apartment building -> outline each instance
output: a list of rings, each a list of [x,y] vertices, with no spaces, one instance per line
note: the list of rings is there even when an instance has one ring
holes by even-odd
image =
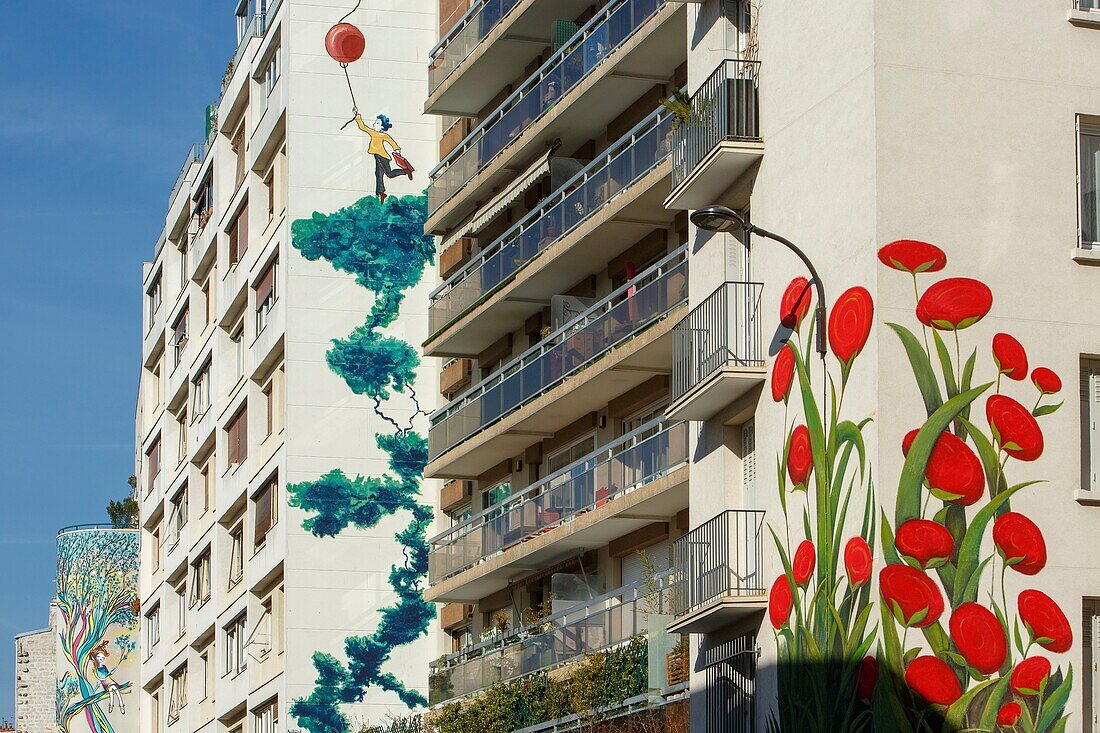
[[[282,0],[244,0],[217,22],[237,25],[237,47],[226,49],[228,67],[205,112],[196,109],[196,138],[169,195],[163,230],[143,271],[142,365],[136,413],[136,469],[141,512],[141,730],[267,733],[348,729],[426,704],[427,674],[423,660],[437,654],[420,580],[426,573],[419,549],[432,518],[435,490],[421,490],[418,460],[437,367],[419,364],[411,347],[427,336],[424,308],[435,272],[425,272],[432,241],[423,235],[426,175],[436,160],[438,121],[423,116],[424,56],[433,41],[437,8],[425,0],[398,3]],[[386,355],[403,359],[387,372]]]
[[[440,39],[430,57],[426,112],[444,118],[439,165],[430,175],[426,231],[439,237],[439,286],[431,293],[425,355],[443,360],[439,391],[448,402],[431,416],[426,476],[445,480],[438,503],[449,526],[431,539],[428,600],[438,603],[451,651],[431,664],[429,702],[450,721],[526,695],[519,719],[532,730],[580,727],[586,713],[539,699],[535,679],[565,684],[599,652],[634,666],[634,682],[593,698],[600,716],[653,715],[703,731],[904,729],[922,718],[936,729],[990,729],[1026,720],[1034,730],[1098,729],[1096,699],[1100,569],[1089,548],[1097,529],[1100,319],[1091,307],[1099,282],[1096,238],[1100,12],[1086,0],[1044,0],[1020,15],[997,3],[829,3],[793,8],[763,2],[446,0],[439,5]]]

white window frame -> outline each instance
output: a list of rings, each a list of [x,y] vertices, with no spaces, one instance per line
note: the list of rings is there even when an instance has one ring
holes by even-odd
[[[1084,223],[1085,213],[1085,193],[1083,189],[1083,143],[1085,136],[1095,138],[1100,142],[1100,122],[1079,115],[1076,120],[1077,176],[1077,194],[1078,226],[1077,249],[1100,252],[1100,241],[1095,241],[1085,239]],[[1100,240],[1100,200],[1097,205],[1094,237]],[[1100,199],[1100,161],[1096,161],[1095,166],[1098,180],[1094,182],[1097,190],[1096,197]]]
[[[153,649],[160,643],[160,604],[156,603],[153,607],[145,616],[145,639],[147,651],[147,658],[152,657]]]
[[[1082,357],[1080,364],[1080,395],[1081,489],[1095,496],[1100,493],[1100,358],[1090,357]]]

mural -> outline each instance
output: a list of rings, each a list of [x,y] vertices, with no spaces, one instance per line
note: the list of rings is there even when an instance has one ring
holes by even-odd
[[[353,393],[371,398],[376,415],[393,430],[376,434],[376,444],[388,457],[389,475],[352,478],[336,467],[316,480],[287,486],[291,505],[309,513],[302,526],[317,537],[335,537],[351,525],[362,530],[375,527],[382,518],[405,512],[412,516],[408,525],[394,535],[405,556],[404,564],[392,566],[388,578],[396,602],[380,610],[381,620],[374,633],[345,639],[346,663],[327,653],[315,652],[316,685],[310,696],[294,701],[290,710],[302,727],[314,733],[347,732],[350,723],[339,706],[362,701],[371,686],[392,693],[409,708],[428,705],[423,695],[384,669],[393,650],[426,634],[436,607],[422,599],[428,564],[427,529],[433,518],[433,507],[419,502],[422,477],[428,454],[426,438],[414,431],[414,422],[423,414],[414,388],[419,356],[413,346],[384,332],[397,319],[406,291],[421,280],[425,267],[434,262],[434,239],[422,233],[427,214],[427,197],[422,195],[377,199],[370,196],[334,213],[292,222],[292,244],[308,261],[326,260],[334,269],[354,275],[357,284],[376,296],[364,323],[346,337],[334,339],[325,357],[331,370],[342,378]],[[397,419],[384,409],[396,392],[414,405],[407,421]]]
[[[862,434],[871,419],[844,419],[844,397],[854,365],[870,334],[875,312],[870,293],[858,286],[843,293],[832,308],[827,330],[832,360],[819,366],[802,358],[812,340],[811,292],[804,278],[794,280],[781,299],[781,319],[793,336],[776,357],[770,384],[773,400],[784,403],[785,444],[777,463],[777,480],[786,527],[784,537],[772,530],[784,570],[769,594],[769,619],[776,632],[779,658],[778,700],[769,730],[940,731],[1013,729],[1042,732],[1066,729],[1065,709],[1072,687],[1072,666],[1056,667],[1044,653],[1061,654],[1071,650],[1072,626],[1059,606],[1038,587],[1027,587],[1012,600],[1005,591],[1008,573],[1037,576],[1047,563],[1042,531],[1025,515],[1012,510],[1011,499],[1041,482],[1011,482],[1013,467],[1042,457],[1044,436],[1038,421],[1061,407],[1050,397],[1061,390],[1060,378],[1046,367],[1029,370],[1026,349],[1010,334],[995,334],[990,350],[968,343],[964,360],[963,333],[991,311],[994,295],[985,283],[966,277],[946,277],[921,290],[919,276],[944,270],[948,261],[942,249],[926,242],[903,240],[884,245],[878,258],[887,268],[911,275],[920,338],[905,324],[886,323],[904,346],[923,410],[899,447],[904,457],[894,507],[879,507]],[[877,595],[870,592],[876,543],[881,549]],[[803,537],[792,552],[791,528],[801,523]],[[815,383],[829,386],[828,397],[814,388]]]
[[[104,528],[63,532],[58,538],[57,594],[59,654],[59,666],[56,695],[57,727],[61,733],[86,730],[96,733],[113,733],[127,711],[124,697],[130,694],[137,665],[133,655],[137,645],[138,613],[137,580],[139,540],[137,531]]]

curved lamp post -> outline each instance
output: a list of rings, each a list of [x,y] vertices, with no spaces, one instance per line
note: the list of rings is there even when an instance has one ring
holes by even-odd
[[[803,251],[788,239],[761,228],[745,220],[739,213],[725,206],[713,205],[694,211],[690,216],[691,222],[701,229],[714,232],[726,232],[736,229],[777,241],[795,253],[808,268],[817,292],[818,302],[815,314],[815,342],[817,351],[823,359],[827,353],[826,344],[826,301],[824,287],[815,267]]]

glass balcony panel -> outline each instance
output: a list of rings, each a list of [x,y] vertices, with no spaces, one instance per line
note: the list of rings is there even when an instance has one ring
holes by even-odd
[[[431,53],[429,69],[429,93],[434,92],[443,81],[468,58],[481,42],[511,11],[518,4],[519,0],[482,0],[471,8],[449,33],[442,43]]]

